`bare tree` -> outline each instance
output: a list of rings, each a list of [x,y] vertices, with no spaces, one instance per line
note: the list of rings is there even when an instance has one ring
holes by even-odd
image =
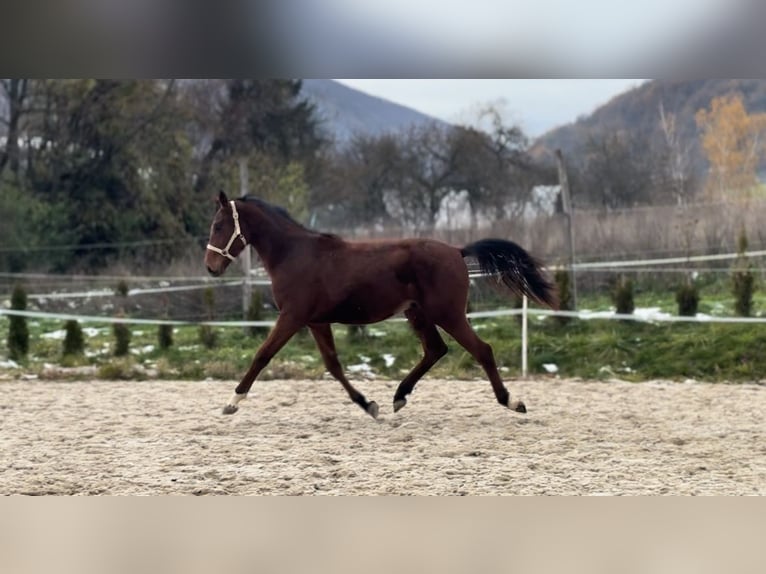
[[[453,186],[456,169],[457,150],[450,143],[449,130],[436,125],[410,129],[403,142],[403,151],[398,168],[398,187],[395,199],[400,207],[399,215],[405,225],[417,231],[433,229],[444,199],[454,188]]]
[[[669,182],[670,189],[677,203],[680,207],[688,202],[691,189],[691,156],[692,142],[683,142],[678,129],[676,115],[672,113],[666,113],[662,101],[659,106],[660,126],[667,152],[665,166],[665,175]]]
[[[649,203],[652,196],[654,171],[648,141],[634,137],[623,131],[592,133],[585,144],[584,163],[581,176],[582,194],[593,204],[608,210],[629,207]]]

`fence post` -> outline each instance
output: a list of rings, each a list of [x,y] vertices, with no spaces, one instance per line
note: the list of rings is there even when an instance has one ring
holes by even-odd
[[[577,287],[576,274],[574,266],[575,262],[574,232],[573,225],[573,210],[567,174],[561,150],[557,149],[555,153],[557,162],[559,180],[561,191],[562,208],[566,218],[567,224],[567,239],[569,255],[569,272],[571,275],[571,295],[572,309],[577,311]]]
[[[251,250],[249,245],[244,248],[240,259],[241,259],[244,275],[242,287],[242,315],[244,320],[248,320],[248,311],[252,301],[251,266]],[[241,196],[244,197],[249,193],[249,176],[247,162],[246,158],[242,157],[239,160],[239,171]]]
[[[521,352],[522,378],[526,378],[528,371],[528,360],[527,356],[528,342],[528,298],[525,296],[522,297],[522,348]]]

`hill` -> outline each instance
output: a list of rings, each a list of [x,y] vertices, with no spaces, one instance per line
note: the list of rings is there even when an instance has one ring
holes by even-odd
[[[699,80],[652,80],[615,97],[588,116],[579,118],[574,122],[547,132],[534,143],[534,154],[540,158],[552,157],[553,150],[558,148],[571,157],[577,156],[579,149],[592,134],[620,131],[626,131],[645,142],[660,136],[659,111],[662,104],[666,113],[675,114],[680,138],[692,144],[691,151],[694,166],[702,166],[706,163],[699,147],[699,136],[694,116],[699,109],[708,108],[713,98],[739,91],[749,113],[766,112],[766,79],[704,79]]]
[[[388,132],[405,130],[413,126],[431,123],[445,124],[442,121],[412,109],[346,86],[336,81],[323,79],[304,79],[302,91],[316,107],[322,120],[327,134],[340,144],[349,141],[354,134],[378,135]]]

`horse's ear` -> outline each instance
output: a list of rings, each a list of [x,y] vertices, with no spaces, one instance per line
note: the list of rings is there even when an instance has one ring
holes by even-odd
[[[224,191],[220,189],[219,193],[218,200],[222,208],[227,208],[229,204],[229,201]]]

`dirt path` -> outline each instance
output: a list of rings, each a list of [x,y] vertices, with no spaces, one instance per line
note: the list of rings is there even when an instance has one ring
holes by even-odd
[[[394,415],[389,404],[396,384],[388,381],[363,381],[357,386],[382,406],[377,423],[348,401],[336,381],[259,381],[237,415],[225,417],[218,413],[234,388],[231,382],[90,382],[0,381],[0,493],[5,494],[425,494],[437,495],[522,494],[681,494],[766,495],[766,386],[657,382],[508,381],[510,390],[528,403],[528,415],[513,414],[495,403],[488,382],[422,380],[406,408]]]

